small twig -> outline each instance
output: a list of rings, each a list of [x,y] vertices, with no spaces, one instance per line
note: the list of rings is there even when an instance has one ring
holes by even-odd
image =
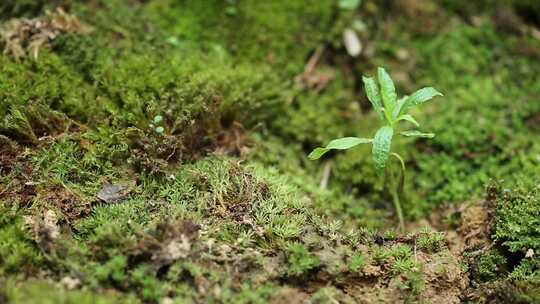
[[[324,46],[319,46],[311,57],[306,65],[304,70],[304,74],[311,74],[315,69],[318,63],[319,62],[324,50]]]
[[[414,254],[415,262],[417,262],[417,237],[415,234],[414,239]]]

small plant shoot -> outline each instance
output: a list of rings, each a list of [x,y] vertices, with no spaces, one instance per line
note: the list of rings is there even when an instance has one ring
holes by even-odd
[[[164,118],[160,115],[158,115],[154,117],[153,122],[148,126],[151,128],[158,134],[163,134],[165,130],[164,128],[165,127],[158,125],[162,123],[163,119]]]
[[[419,129],[420,125],[416,120],[409,112],[409,110],[430,100],[437,96],[442,96],[444,95],[432,87],[425,87],[408,96],[398,99],[394,84],[390,76],[384,68],[378,67],[377,82],[374,77],[363,77],[364,86],[366,94],[375,112],[380,119],[383,125],[375,134],[373,138],[347,137],[332,140],[324,147],[319,147],[313,150],[308,156],[309,159],[314,160],[318,159],[331,150],[344,150],[349,149],[361,144],[372,144],[372,155],[375,168],[377,173],[381,176],[385,174],[387,166],[388,159],[392,156],[399,160],[401,172],[400,180],[397,186],[397,191],[393,191],[393,198],[396,211],[400,224],[400,229],[404,231],[404,221],[398,194],[402,193],[405,173],[405,167],[403,159],[399,154],[391,151],[391,146],[392,140],[395,134],[399,134],[406,137],[429,138],[433,138],[436,134],[423,132],[417,129],[406,130],[398,133],[397,129],[399,122],[407,122]]]

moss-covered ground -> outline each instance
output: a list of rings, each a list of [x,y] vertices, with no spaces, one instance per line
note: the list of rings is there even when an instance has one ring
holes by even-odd
[[[495,1],[365,0],[356,8],[346,5],[356,1],[134,0],[3,0],[0,9],[0,85],[0,303],[540,303],[540,7],[535,0]],[[310,162],[306,156],[312,149],[336,137],[372,135],[379,125],[363,92],[361,75],[373,75],[378,65],[386,67],[402,95],[432,85],[446,95],[414,112],[424,128],[438,134],[433,140],[397,140],[392,148],[403,155],[408,169],[403,203],[407,232],[396,231],[397,221],[384,180],[375,174],[368,146],[328,155],[320,162]],[[348,55],[341,36],[346,27],[354,29],[362,42],[362,54],[355,59]]]

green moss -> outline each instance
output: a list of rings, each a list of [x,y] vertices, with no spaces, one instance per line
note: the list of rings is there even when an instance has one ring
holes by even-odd
[[[537,1],[531,0],[506,0],[500,1],[490,0],[474,1],[476,2],[463,1],[446,0],[442,1],[444,6],[452,10],[469,15],[473,14],[480,9],[484,9],[493,10],[499,8],[513,8],[523,16],[532,21],[540,22],[540,7]]]
[[[49,271],[58,275],[69,274],[81,277],[83,286],[98,290],[105,288],[135,292],[140,299],[147,301],[158,301],[166,294],[176,297],[241,301],[242,298],[269,297],[270,285],[260,286],[254,294],[238,287],[236,281],[271,283],[277,277],[294,280],[299,277],[309,278],[310,274],[323,269],[332,276],[339,277],[348,273],[347,260],[358,272],[363,263],[362,256],[353,256],[349,242],[358,242],[358,238],[349,238],[343,234],[341,223],[321,218],[319,209],[307,209],[311,202],[301,190],[273,171],[256,165],[244,167],[226,158],[212,157],[180,167],[172,177],[158,178],[150,176],[142,177],[141,183],[133,189],[130,198],[115,204],[104,204],[94,207],[91,214],[72,223],[73,235],[64,234],[52,245],[54,249],[46,258]],[[200,295],[186,280],[222,288],[223,293],[218,295]],[[182,221],[204,226],[200,239],[191,235]],[[188,250],[180,254],[186,259],[170,258],[175,250]],[[228,268],[237,263],[244,265],[242,270],[234,271]],[[337,238],[346,245],[330,247]],[[63,167],[63,160],[49,162]],[[227,276],[234,276],[234,280],[224,281]],[[55,175],[54,169],[44,171]],[[189,245],[183,245],[185,236]],[[52,155],[50,150],[43,155]],[[275,259],[276,254],[284,259]]]
[[[361,270],[365,265],[365,259],[363,255],[364,254],[358,253],[352,256],[349,263],[349,267],[350,271],[355,272],[357,272]]]
[[[358,197],[354,188],[352,194],[342,190],[341,178],[348,172],[343,172],[343,159],[331,160],[327,163],[322,165],[309,161],[299,144],[289,143],[274,137],[267,139],[256,133],[254,137],[255,146],[250,157],[251,162],[259,166],[269,167],[277,173],[288,176],[288,182],[293,184],[304,192],[308,194],[314,205],[327,216],[341,220],[345,227],[355,228],[360,227],[372,230],[381,229],[387,225],[388,213],[384,210],[372,207],[371,202],[375,196]],[[320,185],[326,165],[330,167],[330,173],[326,187]],[[354,174],[362,175],[364,171],[357,170]],[[359,148],[351,152],[360,154]]]
[[[316,144],[326,144],[331,138],[358,135],[354,132],[365,132],[359,124],[361,118],[360,108],[355,100],[351,90],[346,87],[345,79],[339,78],[335,78],[325,89],[324,94],[306,90],[297,92],[290,98],[295,98],[290,101],[289,108],[285,115],[278,117],[273,126],[277,129],[275,132],[285,137],[294,139],[303,143]]]
[[[484,281],[492,280],[498,278],[504,270],[506,262],[506,258],[496,251],[491,251],[485,254],[484,254],[479,258],[476,266],[477,270],[476,276],[479,280]]]
[[[6,202],[0,201],[0,275],[8,273],[30,273],[34,272],[36,268],[42,261],[42,257],[40,253],[34,245],[29,229],[26,226],[21,212],[14,206]]]
[[[94,303],[101,304],[124,303],[139,303],[141,302],[132,295],[124,294],[121,296],[113,292],[107,292],[107,294],[76,290],[69,290],[47,281],[33,280],[20,284],[13,281],[8,281],[8,283],[0,288],[4,293],[9,303],[42,303],[46,304],[61,303],[74,303],[89,304]]]
[[[133,271],[133,277],[134,283],[142,288],[141,294],[143,300],[148,301],[157,302],[163,297],[164,293],[164,286],[154,275],[152,270],[143,266],[138,268]]]
[[[403,244],[397,244],[399,245],[392,246],[389,250],[389,256],[390,256],[398,260],[404,260],[410,258],[412,255],[412,249],[409,245]]]
[[[435,85],[446,97],[425,109],[426,128],[437,132],[434,142],[400,140],[392,147],[407,160],[405,213],[411,219],[425,216],[436,204],[469,200],[481,194],[489,179],[506,179],[509,188],[520,182],[530,189],[536,186],[540,148],[536,140],[539,92],[537,55],[538,42],[524,34],[519,37],[502,32],[487,17],[479,27],[466,24],[451,11],[439,13],[437,9],[465,10],[457,3],[429,4],[420,9],[423,15],[413,21],[391,11],[381,11],[384,5],[366,0],[358,11],[341,12],[333,0],[308,4],[302,1],[116,1],[69,2],[71,11],[94,29],[88,34],[60,34],[35,62],[27,57],[19,62],[0,54],[0,140],[11,148],[1,148],[0,185],[3,203],[0,209],[0,286],[5,287],[0,294],[19,304],[47,298],[54,302],[119,302],[118,293],[128,302],[158,302],[167,297],[178,303],[218,302],[255,303],[271,301],[276,291],[295,290],[298,298],[311,297],[312,302],[350,301],[348,285],[352,282],[363,287],[368,270],[380,269],[369,281],[403,290],[411,302],[439,280],[424,281],[423,258],[446,261],[443,234],[427,231],[403,237],[390,230],[376,235],[372,231],[393,226],[391,199],[374,171],[368,146],[325,158],[324,166],[306,161],[305,152],[333,137],[372,134],[376,115],[363,113],[364,97],[359,95],[360,74],[367,74],[376,65],[389,66],[403,94],[423,85]],[[538,281],[536,192],[511,192],[500,197],[496,215],[495,241],[505,249],[480,256],[477,275],[490,284],[500,284],[500,298],[535,302],[538,297],[534,287]],[[23,224],[23,215],[46,209],[57,211],[61,235],[51,245],[53,249],[43,254]],[[296,79],[317,47],[326,49],[315,72],[333,78],[320,91],[298,86]],[[1,20],[18,16],[38,16],[58,2],[9,1],[0,4]],[[342,46],[341,32],[361,20],[368,30],[358,32],[365,48],[361,59],[351,60]],[[99,202],[95,196],[104,182],[127,182],[134,184],[128,199],[112,204]],[[79,279],[80,290],[54,289],[65,276]],[[505,266],[510,268],[504,282],[495,278]],[[21,200],[30,208],[16,211],[10,207]],[[49,281],[25,281],[38,273]],[[416,32],[417,27],[430,24],[431,31]],[[163,118],[159,124],[153,121],[157,114]],[[530,248],[536,255],[524,258]],[[413,242],[419,252],[415,260]],[[96,296],[115,289],[111,295]],[[209,157],[212,153],[230,156]],[[444,268],[434,271],[443,276]]]
[[[96,155],[87,151],[82,147],[77,137],[70,138],[68,137],[59,140],[48,147],[41,150],[33,157],[32,161],[33,169],[43,177],[48,179],[50,183],[54,184],[67,185],[79,188],[84,189],[88,192],[97,190],[100,185],[100,180],[107,177],[112,178],[116,175],[110,163],[96,157]]]
[[[273,114],[280,103],[278,99],[281,84],[264,67],[255,69],[251,66],[243,65],[234,67],[230,64],[216,60],[214,64],[207,61],[216,59],[212,55],[200,56],[169,51],[168,54],[131,54],[119,57],[116,61],[114,69],[107,62],[96,60],[90,76],[80,75],[70,66],[64,64],[55,54],[44,54],[32,72],[20,65],[8,63],[6,69],[12,66],[17,77],[11,77],[9,73],[3,73],[5,80],[0,99],[8,117],[1,128],[5,134],[37,144],[37,137],[66,130],[57,121],[62,122],[59,111],[80,122],[99,122],[96,126],[107,126],[111,124],[121,127],[135,126],[145,131],[155,115],[162,114],[165,119],[165,134],[181,134],[189,141],[196,133],[202,133],[214,140],[223,123],[228,127],[234,120],[248,125],[268,119],[262,115]],[[60,76],[62,80],[58,82],[51,80]],[[62,56],[71,56],[66,50]],[[31,73],[43,78],[30,77]],[[99,53],[95,56],[109,56]],[[85,81],[84,77],[92,78]]]
[[[538,282],[540,270],[539,266],[540,260],[537,254],[540,250],[538,223],[540,203],[540,197],[537,187],[527,191],[526,188],[518,188],[512,191],[504,191],[501,193],[497,203],[497,221],[495,227],[494,238],[504,246],[511,252],[517,254],[522,258],[509,276],[518,281]]]
[[[213,48],[225,49],[241,61],[260,62],[267,62],[286,67],[286,71],[297,73],[303,68],[304,62],[310,51],[323,41],[325,33],[331,27],[334,10],[332,1],[320,1],[307,6],[301,2],[280,0],[269,3],[257,2],[230,2],[214,1],[201,3],[165,1],[152,4],[148,6],[149,15],[154,16],[153,20],[161,27],[169,30],[172,36],[176,38],[180,44],[198,43]]]
[[[493,200],[496,218],[492,237],[500,249],[492,249],[477,257],[471,268],[471,272],[474,278],[482,282],[486,282],[480,290],[483,297],[490,297],[499,301],[506,301],[522,303],[534,303],[538,298],[538,284],[540,284],[540,260],[537,255],[538,245],[538,223],[536,223],[538,216],[538,192],[536,187],[531,188],[523,186],[512,189],[503,189],[501,185],[492,185],[488,190]]]
[[[290,276],[298,276],[305,275],[309,271],[319,266],[321,261],[315,256],[311,255],[304,245],[297,243],[292,243],[288,248],[288,269],[287,271]]]
[[[402,290],[408,293],[406,298],[408,302],[415,302],[422,291],[424,291],[426,284],[426,282],[421,274],[417,271],[407,271],[404,276],[404,280],[397,286]]]
[[[468,189],[479,189],[492,178],[515,182],[535,174],[536,160],[531,156],[536,154],[539,148],[530,136],[530,129],[525,123],[528,117],[540,110],[528,100],[540,89],[533,81],[534,68],[530,69],[529,59],[512,57],[517,40],[502,36],[494,30],[493,25],[488,24],[478,29],[464,26],[448,34],[442,35],[419,47],[425,65],[429,65],[430,77],[442,86],[455,87],[446,93],[446,103],[435,105],[439,112],[428,123],[430,129],[434,129],[437,136],[433,142],[427,143],[424,150],[433,152],[419,155],[417,160],[421,170],[418,182],[429,191],[434,191],[430,197],[431,201],[445,201],[462,200],[473,193]],[[453,51],[447,52],[445,57],[429,58],[438,51],[449,47],[459,48],[459,52]],[[501,70],[491,64],[494,57],[505,57],[499,64],[513,68]],[[520,84],[506,90],[498,89],[517,77],[521,78]],[[508,111],[507,100],[513,100],[512,110]],[[475,75],[475,79],[468,79],[466,75]],[[500,43],[501,39],[505,39],[505,44]],[[424,72],[423,79],[428,76]]]
[[[495,237],[499,241],[512,252],[519,252],[525,254],[530,248],[534,251],[540,251],[540,242],[537,237],[539,232],[538,230],[540,215],[540,194],[537,189],[526,190],[518,189],[503,192],[497,204],[497,219]]]
[[[423,229],[419,235],[417,239],[417,244],[418,249],[428,252],[432,253],[440,251],[445,245],[445,237],[444,233],[438,232],[433,232],[428,229]]]
[[[127,265],[127,258],[124,256],[116,256],[111,259],[102,265],[95,267],[95,275],[97,279],[103,282],[112,281],[110,282],[122,284],[126,279],[125,269]]]

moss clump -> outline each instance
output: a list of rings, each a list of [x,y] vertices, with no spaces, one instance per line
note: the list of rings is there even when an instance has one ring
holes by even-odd
[[[149,302],[159,302],[165,297],[198,301],[240,301],[258,298],[269,299],[276,286],[296,287],[307,282],[323,281],[332,284],[364,276],[374,267],[371,238],[368,231],[345,232],[340,222],[326,219],[304,192],[275,171],[256,166],[244,167],[227,158],[205,158],[179,168],[172,177],[141,176],[130,197],[118,203],[94,205],[91,214],[69,221],[63,221],[60,213],[51,223],[59,234],[47,239],[46,246],[41,244],[46,232],[34,228],[34,235],[25,239],[31,251],[42,257],[38,260],[25,263],[49,273],[48,278],[60,282],[66,276],[77,280],[77,286],[91,292],[47,296],[85,297],[109,289]],[[379,264],[387,266],[375,276],[382,283],[390,277],[398,278],[404,289],[414,297],[421,293],[418,280],[422,267],[414,259],[411,245],[397,244],[387,249],[381,249],[389,260],[381,260]],[[41,210],[49,206],[37,198],[33,205],[34,210]],[[219,287],[221,293],[200,293],[201,288],[212,290]],[[93,186],[84,186],[86,192]],[[19,263],[15,272],[20,273]]]
[[[384,229],[389,223],[389,213],[385,210],[371,208],[370,202],[375,196],[359,197],[357,192],[349,193],[343,191],[335,180],[341,177],[343,159],[330,160],[322,166],[308,160],[302,150],[302,145],[291,143],[285,144],[284,140],[274,137],[266,138],[261,134],[254,134],[253,139],[254,146],[250,154],[249,161],[260,166],[270,167],[275,172],[288,176],[288,180],[304,192],[308,194],[314,205],[322,211],[325,215],[342,221],[345,227],[353,229],[360,227],[370,230]],[[327,185],[321,185],[326,167],[330,168]],[[358,175],[370,175],[362,170]],[[369,165],[366,171],[370,171],[373,166]],[[356,149],[354,153],[361,153]],[[299,159],[297,155],[303,155]],[[374,177],[376,172],[372,172]]]
[[[539,297],[538,286],[540,282],[540,259],[536,253],[539,247],[537,223],[539,203],[538,188],[529,188],[524,186],[513,189],[503,189],[501,185],[493,185],[489,189],[494,208],[495,220],[492,231],[492,237],[495,247],[485,252],[476,257],[470,271],[473,279],[480,283],[480,287],[476,292],[479,298],[496,301],[507,301],[519,303],[534,303]]]
[[[46,304],[61,303],[73,303],[90,304],[94,303],[101,304],[124,303],[141,303],[139,300],[131,295],[123,295],[121,296],[117,293],[109,291],[104,293],[95,293],[87,291],[75,290],[70,290],[69,287],[64,287],[55,283],[43,280],[32,280],[22,283],[11,280],[0,286],[0,297],[4,296],[7,303],[21,304],[26,303],[42,303]]]
[[[534,251],[540,251],[540,241],[537,237],[539,232],[538,228],[540,224],[540,193],[536,188],[529,191],[517,188],[519,189],[503,192],[497,204],[497,221],[496,225],[495,238],[508,248],[510,252],[513,252],[525,254],[530,249]]]
[[[465,199],[470,194],[471,185],[478,185],[471,188],[479,189],[492,178],[503,179],[509,182],[524,180],[534,175],[536,161],[531,157],[539,148],[535,141],[531,141],[530,130],[526,123],[527,118],[540,110],[528,100],[540,89],[533,81],[534,72],[527,67],[530,63],[529,58],[511,59],[519,41],[511,37],[504,37],[496,31],[493,24],[488,23],[477,30],[467,26],[459,26],[457,31],[440,36],[423,45],[420,51],[424,62],[434,73],[433,79],[442,86],[457,87],[446,95],[448,102],[444,104],[444,114],[435,116],[428,124],[431,129],[435,128],[436,138],[432,143],[422,144],[421,149],[430,153],[418,155],[418,163],[422,172],[426,172],[426,179],[422,173],[418,181],[421,186],[427,186],[435,192],[429,198],[433,201],[449,201]],[[435,49],[446,49],[458,46],[460,55],[429,59]],[[503,72],[491,64],[491,58],[501,57],[507,58],[502,64],[514,67]],[[519,76],[523,83],[513,89],[501,91],[497,88],[515,78]],[[512,100],[516,103],[512,111],[508,111],[507,100]],[[459,76],[464,75],[476,75],[474,79]],[[501,39],[505,39],[506,43],[499,47]],[[507,145],[508,141],[512,141],[512,145]]]
[[[4,201],[0,201],[0,276],[12,273],[33,274],[42,262],[42,257],[39,251],[33,245],[32,237],[29,232],[25,227],[25,224],[20,212],[13,206]]]
[[[294,243],[289,246],[288,261],[289,265],[287,270],[290,276],[296,276],[307,275],[307,272],[314,269],[320,265],[320,260],[315,256],[311,255],[304,245],[296,243]]]
[[[323,42],[328,29],[331,28],[335,11],[334,2],[325,0],[306,6],[303,2],[278,0],[270,3],[259,2],[247,3],[239,1],[224,2],[214,1],[205,3],[165,1],[153,3],[146,8],[148,16],[153,16],[151,20],[161,27],[167,29],[169,33],[179,45],[197,44],[225,51],[234,55],[238,61],[261,62],[276,64],[286,72],[299,73],[303,68],[306,59],[311,51]]]
[[[482,281],[486,281],[496,279],[503,273],[507,263],[506,258],[497,251],[493,249],[493,251],[488,252],[479,257],[476,267],[477,267],[475,276],[478,280]]]
[[[416,243],[419,249],[423,250],[427,252],[437,252],[441,250],[445,247],[445,237],[444,233],[440,232],[433,232],[426,228],[422,230],[420,234],[417,237]]]
[[[539,228],[540,195],[537,188],[528,191],[518,187],[516,190],[502,193],[497,203],[497,219],[494,236],[495,240],[505,247],[510,252],[517,255],[520,259],[519,263],[510,275],[512,279],[530,281],[532,284],[540,278],[540,258],[537,253],[540,252]]]
[[[353,272],[358,272],[362,270],[362,269],[365,265],[365,259],[363,254],[361,253],[356,253],[358,254],[354,254],[350,259],[349,264],[349,269]]]
[[[82,285],[94,288],[113,287],[119,290],[136,289],[139,297],[146,301],[158,301],[167,294],[183,297],[201,298],[181,277],[203,284],[217,285],[228,290],[219,295],[211,295],[207,298],[226,299],[233,294],[235,298],[243,294],[235,280],[255,280],[270,283],[272,278],[278,276],[300,275],[313,268],[312,262],[305,264],[304,255],[319,261],[314,252],[308,251],[303,243],[288,246],[288,239],[299,239],[310,221],[319,231],[324,231],[323,221],[316,220],[317,216],[307,209],[307,200],[301,198],[296,188],[287,185],[277,176],[260,168],[249,170],[224,159],[206,159],[184,167],[171,179],[148,179],[131,199],[118,204],[95,207],[91,215],[74,223],[75,236],[65,235],[56,241],[47,259],[52,271],[56,273],[68,273],[79,277]],[[243,263],[247,269],[231,272],[227,270],[229,263]],[[290,251],[292,259],[275,261],[270,257],[275,254],[287,255]],[[287,268],[290,263],[297,265],[298,272],[291,274]],[[196,221],[204,225],[204,237],[197,236],[201,227],[191,221]],[[233,281],[224,285],[223,281],[226,276],[232,276]],[[328,243],[324,234],[317,237]],[[266,294],[268,290],[262,287],[260,294]],[[250,247],[250,252],[240,253]],[[186,219],[182,223],[174,219]],[[224,260],[228,266],[220,265]],[[293,250],[300,247],[305,250]]]

